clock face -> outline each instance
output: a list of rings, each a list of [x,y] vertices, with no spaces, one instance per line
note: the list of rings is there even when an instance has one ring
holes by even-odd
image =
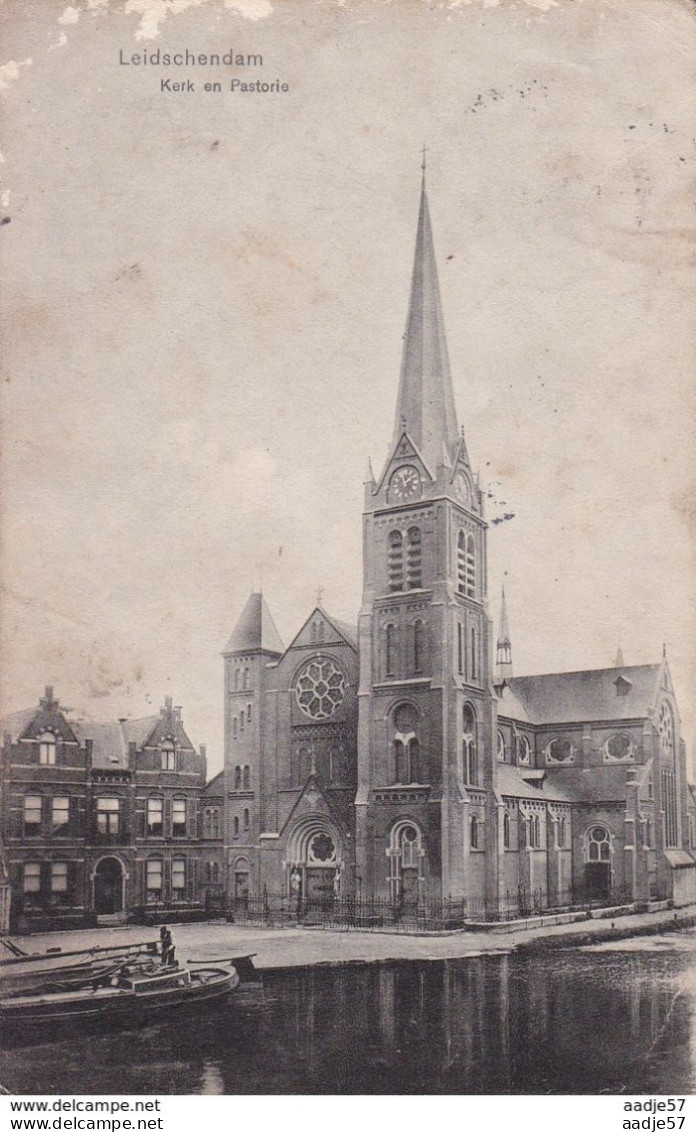
[[[454,492],[461,498],[468,501],[469,495],[469,488],[467,480],[463,474],[459,473],[456,476],[453,482]]]
[[[405,502],[414,500],[420,497],[422,489],[421,480],[417,469],[412,466],[405,466],[396,470],[391,477],[389,492],[390,501]]]

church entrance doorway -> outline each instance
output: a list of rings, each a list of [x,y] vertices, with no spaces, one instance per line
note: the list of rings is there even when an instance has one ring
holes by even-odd
[[[335,832],[326,819],[316,817],[304,823],[289,837],[287,867],[290,898],[297,901],[297,915],[306,921],[326,917],[340,893],[341,863],[339,841]]]
[[[94,875],[94,910],[99,915],[112,915],[123,911],[123,866],[117,858],[107,857],[99,861],[96,867]]]
[[[603,826],[595,826],[589,829],[585,838],[585,866],[584,871],[585,893],[586,899],[590,901],[600,901],[608,899],[611,893],[611,843],[609,831]]]
[[[425,895],[424,888],[424,874],[425,852],[423,848],[421,830],[413,820],[402,820],[395,825],[391,832],[387,853],[390,863],[390,892],[392,903],[405,915],[414,912]]]

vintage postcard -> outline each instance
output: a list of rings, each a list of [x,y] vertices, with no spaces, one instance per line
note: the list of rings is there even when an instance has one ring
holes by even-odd
[[[3,362],[1,539],[0,1088],[13,1095],[412,1094],[682,1095],[693,1092],[696,985],[695,605],[694,278],[694,9],[686,0],[315,0],[7,0],[1,13]],[[160,1119],[143,1099],[134,1129]]]

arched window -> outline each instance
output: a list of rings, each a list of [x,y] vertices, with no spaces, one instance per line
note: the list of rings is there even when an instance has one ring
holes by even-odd
[[[43,733],[39,736],[39,760],[41,765],[55,765],[56,759],[56,738],[53,733],[48,731]]]
[[[479,849],[479,821],[477,815],[472,815],[470,821],[470,849]]]
[[[415,675],[420,674],[424,671],[425,663],[425,623],[421,620],[417,620],[413,626],[413,670]]]
[[[240,687],[240,669],[236,668],[234,672],[234,690],[238,691]]]
[[[474,598],[476,590],[476,571],[475,542],[473,533],[468,533],[466,540],[466,596]]]
[[[252,717],[252,706],[250,702],[247,706],[247,721],[250,722]]]
[[[239,817],[235,816],[233,820],[233,826],[234,836],[237,837],[239,836]]]
[[[503,843],[504,849],[510,849],[510,817],[508,812],[506,811],[503,816]]]
[[[391,593],[404,590],[404,549],[402,532],[394,530],[389,533],[388,544],[388,582]]]
[[[244,831],[248,831],[250,827],[250,813],[249,809],[244,809]]]
[[[245,719],[245,715],[244,710],[241,710],[239,718],[239,723],[240,731],[244,731]]]
[[[245,667],[243,671],[243,676],[242,689],[247,690],[249,686],[249,669]]]
[[[586,833],[586,858],[588,862],[609,862],[610,858],[610,837],[609,832],[604,826],[594,826]]]
[[[470,635],[470,671],[472,680],[476,680],[478,667],[477,660],[477,642],[476,629],[472,627]]]
[[[505,762],[506,752],[506,748],[504,736],[502,731],[498,729],[497,736],[497,757],[498,761]]]
[[[395,782],[399,784],[419,783],[425,780],[424,768],[421,764],[421,750],[418,734],[418,713],[410,703],[397,706],[393,716],[393,726],[394,730],[393,749]]]
[[[646,818],[644,824],[644,847],[648,849],[652,848],[652,824],[650,818]]]
[[[458,593],[465,596],[467,591],[466,549],[466,533],[463,529],[458,532],[457,549],[457,587]]]
[[[465,637],[465,627],[460,623],[457,624],[457,666],[459,675],[465,675],[465,654],[466,650]]]
[[[168,740],[161,743],[160,747],[161,759],[161,769],[167,771],[171,771],[175,770],[175,744]]]
[[[422,583],[422,558],[421,533],[419,527],[413,527],[408,530],[407,563],[407,589],[421,588]]]
[[[524,735],[519,735],[517,738],[517,760],[519,764],[525,765],[529,765],[531,760],[531,746],[528,737]]]
[[[467,785],[478,786],[478,763],[476,745],[476,723],[472,708],[468,703],[463,706],[463,718],[462,751],[463,773],[464,780]]]
[[[318,622],[318,640],[320,643],[324,641],[324,630],[325,626],[323,621]]]
[[[246,791],[250,789],[250,768],[247,764],[243,768],[243,787]]]
[[[565,817],[559,817],[556,824],[556,845],[557,849],[562,849],[566,848],[567,824]]]
[[[240,765],[236,765],[234,771],[234,790],[240,790],[242,785],[242,769]]]
[[[385,628],[385,676],[390,677],[395,676],[396,670],[397,634],[397,627],[392,623],[388,623]]]
[[[341,775],[341,751],[340,747],[334,745],[329,748],[328,755],[328,778],[329,782],[334,782],[340,779]]]
[[[540,848],[540,819],[538,815],[532,814],[527,818],[527,844],[529,848],[537,849]]]

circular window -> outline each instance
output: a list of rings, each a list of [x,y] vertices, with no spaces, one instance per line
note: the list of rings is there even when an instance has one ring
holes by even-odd
[[[408,842],[412,843],[416,841],[418,835],[416,830],[413,827],[409,826],[404,829],[403,834],[403,839]]]
[[[312,839],[310,845],[310,857],[317,862],[325,863],[331,861],[335,858],[336,851],[334,842],[330,836],[324,833],[318,833]]]
[[[394,714],[394,724],[397,731],[405,736],[415,731],[418,716],[415,708],[409,704],[402,704],[396,710]]]
[[[610,856],[610,840],[608,831],[603,827],[593,827],[588,834],[588,857],[590,861],[608,861]]]
[[[563,738],[553,739],[547,750],[547,755],[550,760],[556,762],[566,762],[571,760],[573,755],[573,747],[570,740]]]
[[[627,735],[619,734],[615,734],[608,739],[607,744],[607,753],[612,759],[621,760],[631,757],[632,746],[630,740]]]
[[[304,714],[313,719],[324,719],[330,717],[343,702],[345,695],[345,679],[343,673],[331,659],[326,657],[318,657],[309,662],[302,670],[297,681],[295,691],[298,705]]]

